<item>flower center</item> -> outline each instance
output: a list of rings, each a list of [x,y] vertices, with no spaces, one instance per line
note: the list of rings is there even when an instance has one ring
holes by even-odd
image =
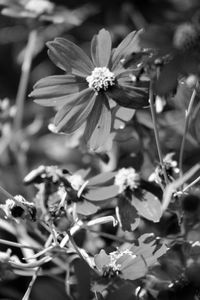
[[[92,74],[86,78],[87,82],[89,83],[89,87],[93,89],[97,94],[102,90],[106,91],[109,87],[109,86],[113,86],[115,83],[115,77],[114,73],[110,72],[110,70],[106,67],[96,67],[92,72]]]
[[[115,177],[115,185],[119,186],[119,193],[121,193],[128,188],[129,188],[132,190],[137,189],[139,185],[139,176],[135,171],[135,169],[131,168],[123,168],[119,170]]]

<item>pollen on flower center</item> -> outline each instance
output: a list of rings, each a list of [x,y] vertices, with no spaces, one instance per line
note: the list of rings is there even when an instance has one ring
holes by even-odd
[[[130,168],[132,167],[128,168],[123,168],[119,170],[115,177],[115,185],[119,186],[119,193],[121,193],[128,188],[129,188],[132,190],[137,189],[139,184],[139,174],[136,173],[134,168]]]
[[[86,78],[87,82],[89,83],[89,87],[94,89],[96,93],[97,93],[102,90],[106,90],[110,87],[108,86],[113,86],[115,83],[115,75],[106,67],[96,67],[92,72],[92,74]]]

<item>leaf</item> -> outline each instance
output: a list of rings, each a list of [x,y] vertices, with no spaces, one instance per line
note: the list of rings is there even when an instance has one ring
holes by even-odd
[[[134,296],[134,288],[132,284],[128,283],[127,283],[115,291],[110,293],[109,294],[106,298],[106,300],[134,300],[138,299]]]
[[[135,109],[125,108],[127,107],[122,107],[118,105],[116,105],[112,110],[112,116],[114,121],[113,128],[116,129],[123,129],[125,127],[126,123],[126,122],[130,121],[135,113]]]
[[[78,300],[86,300],[90,299],[90,271],[89,267],[86,262],[80,259],[75,259],[73,263],[78,283],[78,291],[79,297],[78,295]]]
[[[101,201],[108,200],[112,198],[117,196],[119,191],[119,188],[115,185],[111,185],[111,186],[96,188],[98,189],[91,189],[85,192],[84,197],[85,198],[90,201],[94,202],[97,201]]]
[[[119,213],[120,222],[123,230],[126,231],[134,231],[139,224],[139,220],[138,215],[136,210],[126,198],[121,196],[118,201]]]
[[[110,265],[108,264],[112,261],[111,260],[110,256],[106,254],[105,250],[102,249],[99,254],[95,255],[94,257],[94,261],[97,268],[101,271],[102,271],[103,267],[107,265]]]
[[[86,216],[91,215],[97,212],[99,208],[99,207],[87,201],[84,200],[80,202],[77,202],[76,207],[76,212],[79,214],[85,215]]]
[[[90,179],[87,186],[89,187],[92,186],[97,186],[104,185],[111,182],[112,180],[113,182],[116,172],[105,172],[100,174],[99,174],[95,176]]]
[[[143,196],[142,194],[142,199],[138,199],[137,197],[133,196],[132,197],[132,204],[136,209],[139,215],[151,221],[155,222],[159,222],[160,219],[162,215],[162,209],[161,204],[159,200],[156,196],[149,192],[146,192]]]
[[[39,277],[38,277],[33,287],[31,294],[31,299],[34,300],[45,300],[43,299],[53,300],[57,299],[62,300],[68,300],[71,298],[66,294],[65,289],[64,281],[58,280],[57,280],[54,278],[49,277],[45,276],[41,276]]]

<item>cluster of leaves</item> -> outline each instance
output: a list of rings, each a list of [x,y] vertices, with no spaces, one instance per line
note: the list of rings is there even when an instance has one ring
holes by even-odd
[[[190,5],[185,2],[181,10],[179,1],[164,1],[168,14],[175,12],[166,26],[152,25],[136,31],[146,23],[142,17],[147,15],[136,1],[135,6],[128,3],[123,7],[124,11],[135,16],[132,26],[136,29],[125,33],[117,46],[114,28],[110,27],[111,33],[103,28],[92,38],[89,52],[86,45],[85,52],[70,39],[58,36],[74,27],[80,26],[86,18],[99,12],[100,6],[93,3],[71,8],[46,0],[1,1],[2,15],[25,21],[29,36],[27,47],[21,52],[22,71],[15,107],[6,98],[0,102],[0,163],[3,168],[11,168],[6,184],[13,180],[18,189],[6,190],[0,186],[1,199],[0,238],[0,297],[15,299],[71,299],[75,300],[114,299],[125,300],[198,299],[200,291],[200,283],[198,277],[200,266],[200,229],[199,164],[195,165],[199,160],[199,105],[197,101],[199,92],[199,14],[195,3]],[[62,74],[45,77],[36,82],[29,96],[38,104],[45,107],[42,117],[35,116],[31,124],[29,118],[23,125],[24,107],[32,61],[43,48],[47,40],[49,58]],[[42,111],[41,107],[30,103],[30,98],[25,103],[25,109],[34,108]],[[56,114],[53,120],[49,117],[47,107],[53,107]],[[18,170],[19,178],[12,171]]]

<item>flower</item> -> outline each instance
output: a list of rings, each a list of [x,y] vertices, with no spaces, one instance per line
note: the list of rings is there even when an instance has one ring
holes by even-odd
[[[148,105],[148,81],[138,81],[135,76],[139,71],[137,67],[125,70],[121,62],[129,53],[141,51],[138,45],[138,37],[141,32],[131,32],[120,44],[116,49],[112,50],[111,35],[103,28],[98,34],[93,37],[91,44],[91,58],[88,57],[80,48],[70,41],[63,38],[57,38],[53,41],[47,43],[50,58],[56,65],[67,73],[64,75],[50,76],[41,80],[35,84],[33,92],[29,95],[34,98],[36,103],[45,106],[52,106],[56,107],[58,111],[54,120],[54,124],[57,131],[63,131],[68,134],[72,133],[85,124],[84,139],[87,143],[90,149],[95,151],[105,144],[111,130],[112,117],[111,114],[111,99],[120,106],[132,108],[141,108]]]
[[[68,31],[71,27],[78,26],[89,16],[95,14],[98,10],[95,5],[91,4],[84,4],[81,6],[74,9],[69,9],[64,6],[56,5],[52,2],[48,0],[0,0],[0,5],[6,6],[4,7],[1,12],[4,15],[17,18],[25,18],[36,19],[40,21],[44,21],[51,22],[55,24],[62,24],[66,24]]]
[[[4,1],[6,0],[1,0],[0,3],[2,5],[6,5],[6,9],[5,7],[2,12],[5,15],[16,17],[21,17],[36,18],[43,14],[50,14],[53,12],[55,5],[51,2],[47,0],[12,0]]]
[[[136,173],[135,169],[130,167],[131,168],[124,168],[120,169],[116,175],[115,176],[115,185],[119,186],[119,193],[121,193],[127,189],[128,188],[131,190],[137,189],[138,188],[140,179],[139,174]]]
[[[162,64],[160,70],[160,74],[155,84],[156,92],[161,96],[169,94],[175,90],[177,86],[179,77],[187,76],[192,74],[197,76],[199,73],[199,64],[200,66],[199,52],[200,48],[199,47],[199,26],[195,20],[199,12],[193,16],[192,20],[183,22],[173,27],[165,26],[152,25],[144,32],[140,36],[140,43],[141,47],[151,48],[154,52],[153,58],[151,57],[150,61],[156,63],[157,59],[160,58],[162,59]]]
[[[94,259],[95,265],[103,277],[107,277],[111,278],[117,276],[118,276],[126,280],[135,280],[145,276],[148,271],[148,268],[155,264],[158,258],[165,254],[167,250],[166,244],[162,244],[158,247],[154,239],[149,242],[145,242],[150,236],[152,239],[153,235],[151,234],[144,234],[138,238],[139,246],[133,244],[129,246],[125,249],[119,249],[108,254],[102,249],[99,254],[95,255]]]

